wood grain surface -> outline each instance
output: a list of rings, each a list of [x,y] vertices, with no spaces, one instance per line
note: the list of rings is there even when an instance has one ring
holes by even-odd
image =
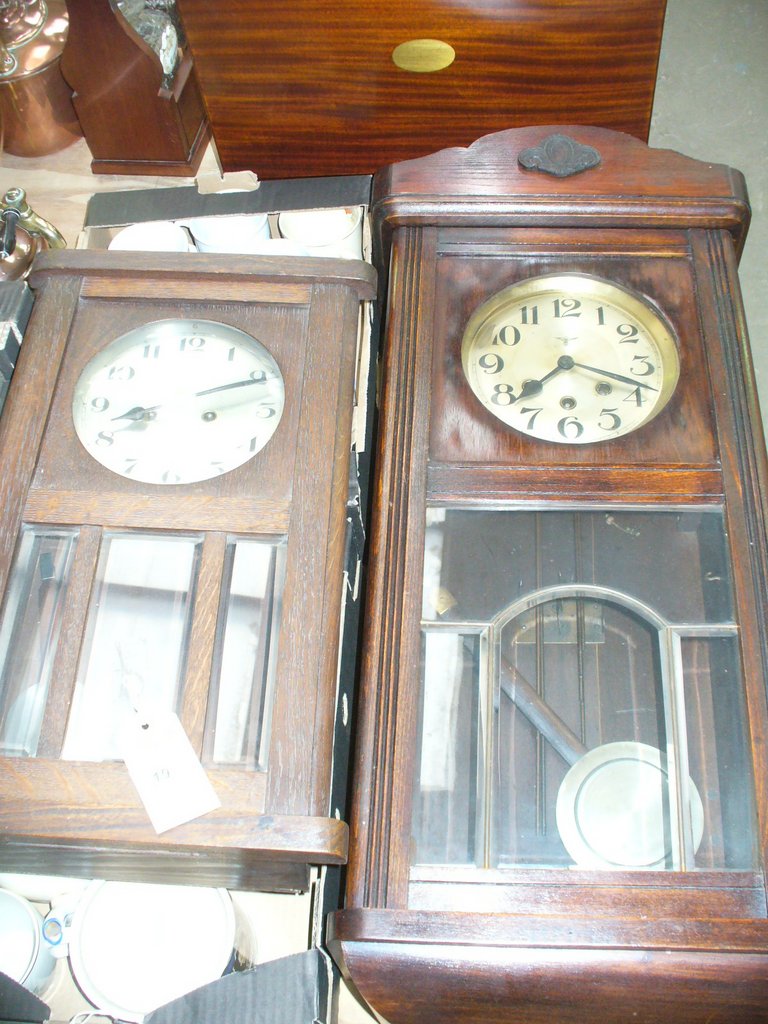
[[[585,1024],[598,1019],[605,1024],[659,1024],[670,1021],[692,1024],[764,1024],[768,1019],[768,958],[765,953],[768,931],[765,922],[691,920],[684,939],[675,927],[652,926],[641,918],[616,917],[601,927],[593,919],[568,917],[550,920],[505,920],[502,915],[430,915],[345,911],[333,917],[329,945],[335,956],[344,957],[359,992],[389,1021],[405,1024],[439,1021],[485,1024],[489,1019],[500,1024]]]
[[[628,0],[620,5],[604,0],[475,0],[471,4],[429,0],[408,3],[302,0],[265,9],[246,0],[178,0],[224,170],[251,169],[264,178],[374,172],[383,165],[454,145],[466,145],[481,134],[526,124],[579,123],[604,126],[647,139],[666,0]],[[451,65],[436,72],[412,72],[394,65],[392,51],[406,41],[427,38],[449,43],[457,55]]]

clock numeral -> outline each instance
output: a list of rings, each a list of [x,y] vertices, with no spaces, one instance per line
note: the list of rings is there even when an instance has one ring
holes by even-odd
[[[276,411],[275,407],[262,405],[256,411],[256,415],[264,419],[268,419],[273,417],[276,415]]]
[[[580,300],[565,298],[553,300],[555,318],[576,317],[581,316],[581,304]]]
[[[630,368],[632,373],[639,376],[645,376],[652,375],[656,369],[655,365],[651,363],[648,356],[640,355],[635,355],[633,358],[633,363]],[[639,369],[636,365],[637,361],[641,364]]]
[[[124,460],[124,466],[122,472],[127,475],[133,472],[138,462],[138,460],[134,458],[128,458]]]
[[[615,329],[621,338],[620,343],[637,343],[639,340],[639,329],[637,326],[629,324],[621,324]]]
[[[181,476],[174,472],[175,471],[167,470],[161,475],[161,481],[166,484],[180,483],[181,479]]]
[[[538,314],[538,306],[529,306],[525,305],[521,307],[520,312],[521,323],[525,325],[536,325],[539,323]]]
[[[219,475],[223,474],[227,471],[225,466],[221,462],[217,461],[213,461],[209,463],[211,467],[216,469]]]
[[[161,348],[159,344],[146,344],[143,349],[142,355],[144,359],[155,359],[159,358]]]
[[[597,321],[599,326],[605,326],[605,312],[603,306],[597,306],[596,309],[597,317]]]
[[[201,336],[189,336],[180,338],[179,343],[179,350],[183,352],[188,350],[193,351],[201,351],[205,346],[206,342],[206,338]]]
[[[263,383],[267,381],[268,377],[267,373],[263,370],[254,370],[249,373],[249,378],[257,383]]]
[[[494,386],[493,393],[491,397],[491,403],[501,406],[506,406],[510,405],[516,400],[511,385],[505,383],[501,383]]]
[[[644,405],[648,400],[648,396],[646,395],[644,387],[639,386],[632,390],[622,401],[633,403],[638,407]]]
[[[90,403],[92,409],[97,412],[105,412],[110,406],[109,400],[104,397],[94,397]]]
[[[598,426],[602,429],[608,431],[614,431],[619,429],[622,423],[621,419],[617,413],[615,408],[602,408],[600,415],[601,419],[598,419]],[[601,422],[602,417],[609,417],[609,422],[607,423]]]
[[[112,432],[108,431],[102,431],[98,433],[95,444],[101,447],[110,447],[114,442],[114,436]]]
[[[521,333],[517,327],[511,324],[506,324],[501,327],[494,333],[491,344],[495,345],[500,344],[511,347],[518,344],[522,338]]]
[[[494,353],[486,353],[479,358],[478,363],[479,367],[487,374],[495,374],[501,372],[504,366],[504,362],[501,357]]]
[[[118,380],[123,381],[132,379],[135,375],[135,371],[130,365],[125,365],[115,364],[108,369],[107,376],[107,380]]]
[[[584,428],[581,422],[575,417],[571,416],[562,418],[557,424],[558,433],[564,438],[568,440],[575,440],[579,438],[583,432]]]
[[[523,407],[519,410],[521,415],[531,414],[525,429],[529,430],[533,430],[536,418],[542,411],[544,407]]]

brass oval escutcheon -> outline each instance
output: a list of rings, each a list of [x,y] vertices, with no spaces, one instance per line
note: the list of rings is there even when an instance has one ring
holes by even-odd
[[[400,44],[392,51],[392,59],[395,65],[403,70],[420,73],[436,72],[445,68],[452,64],[456,56],[454,48],[444,41],[433,39],[413,39]]]

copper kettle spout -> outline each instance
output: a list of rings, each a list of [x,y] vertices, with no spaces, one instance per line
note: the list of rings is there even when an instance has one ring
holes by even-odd
[[[24,189],[13,187],[6,191],[2,201],[3,215],[7,211],[14,211],[17,215],[20,226],[32,236],[36,236],[45,241],[45,247],[56,249],[66,247],[66,241],[57,229],[49,222],[34,212],[27,201]]]
[[[0,205],[0,280],[13,280],[26,276],[37,251],[44,248],[64,248],[66,244],[65,239],[55,227],[33,211],[26,199],[26,194],[23,189],[14,187],[7,191]]]

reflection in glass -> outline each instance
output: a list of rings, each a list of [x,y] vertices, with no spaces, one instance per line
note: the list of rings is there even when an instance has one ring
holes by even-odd
[[[184,45],[184,36],[179,15],[174,0],[110,0],[111,7],[122,15],[130,29],[136,33],[159,58],[163,74],[162,88],[171,89],[173,85],[173,78],[181,58],[180,47]]]
[[[682,658],[686,707],[690,708],[687,742],[691,775],[699,781],[701,792],[707,795],[704,805],[705,824],[703,840],[697,854],[697,864],[703,868],[742,868],[755,862],[755,833],[744,823],[751,823],[755,813],[752,788],[745,782],[750,779],[749,745],[746,741],[743,726],[745,718],[744,696],[740,683],[741,672],[737,640],[732,637],[691,637],[682,641]]]
[[[440,619],[447,600],[460,610],[461,617],[488,621],[517,598],[543,587],[588,582],[635,597],[671,622],[724,622],[733,620],[733,603],[722,515],[715,510],[578,512],[553,511],[541,512],[434,508],[428,511],[427,549],[436,551],[425,567],[424,619]]]
[[[24,526],[10,579],[0,632],[0,755],[35,756],[50,682],[55,651],[60,631],[67,578],[77,540],[77,531]]]
[[[608,603],[569,597],[546,601],[512,618],[499,629],[498,666],[500,685],[497,755],[501,780],[494,805],[496,849],[492,859],[499,864],[568,864],[572,860],[563,844],[555,819],[558,793],[570,768],[592,749],[611,742],[631,740],[658,748],[663,739],[660,663],[656,630],[634,613]]]
[[[216,763],[264,769],[266,765],[272,682],[274,673],[286,544],[252,540],[231,540],[228,545],[222,599],[218,622],[217,653],[210,694],[205,756]]]
[[[477,685],[479,650],[478,636],[433,632],[424,635],[422,657],[424,693],[424,709],[421,734],[419,785],[414,834],[418,845],[417,862],[471,864],[475,862],[477,818],[474,810],[482,804],[483,776],[479,771],[478,744],[482,739],[481,719],[486,711],[481,712],[482,696]]]
[[[720,510],[542,512],[429,509],[424,564],[421,765],[415,804],[415,863],[493,868],[570,866],[624,870],[750,869],[754,864],[754,804],[744,727],[743,690],[722,516]]]
[[[62,756],[66,759],[100,761],[120,758],[122,728],[136,709],[145,714],[153,710],[177,711],[185,663],[186,639],[190,624],[193,592],[201,545],[200,537],[157,536],[138,534],[107,534],[103,541],[88,614],[85,637]]]

